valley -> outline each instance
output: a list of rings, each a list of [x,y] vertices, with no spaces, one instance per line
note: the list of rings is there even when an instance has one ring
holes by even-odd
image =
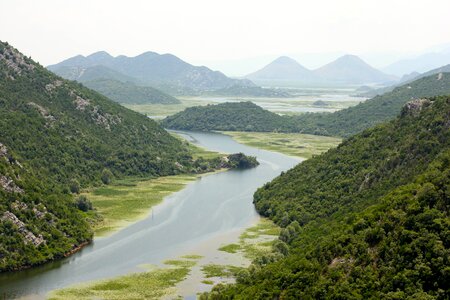
[[[8,274],[0,274],[0,288],[9,295],[21,296],[30,295],[44,297],[49,291],[77,283],[108,278],[138,271],[140,265],[152,264],[162,266],[165,260],[172,259],[190,254],[202,255],[201,251],[195,250],[198,245],[204,244],[215,251],[224,245],[236,242],[242,230],[253,225],[259,218],[251,202],[252,195],[256,188],[282,171],[294,166],[299,160],[275,153],[240,145],[225,135],[209,133],[194,133],[186,132],[181,134],[189,141],[210,150],[225,153],[242,152],[256,156],[261,163],[257,168],[245,170],[233,170],[214,174],[192,181],[183,189],[168,197],[160,204],[153,207],[153,212],[144,219],[128,226],[114,234],[99,238],[95,238],[93,243],[87,246],[81,251],[61,261],[16,273],[12,276]],[[103,188],[99,190],[109,194],[111,189],[117,193],[117,188],[111,186],[108,192]],[[140,190],[139,185],[131,188]],[[189,228],[188,232],[182,228]],[[103,211],[100,205],[99,212]]]
[[[78,1],[24,0],[2,2],[0,49],[0,299],[9,300],[241,300],[288,300],[307,299],[330,300],[450,300],[450,43],[450,1],[436,0],[432,4],[417,0],[395,3],[386,0],[256,1],[127,1],[119,0]]]

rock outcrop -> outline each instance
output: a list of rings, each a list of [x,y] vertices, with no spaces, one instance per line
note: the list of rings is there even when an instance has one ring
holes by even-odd
[[[8,211],[6,211],[0,219],[2,222],[9,221],[15,225],[18,229],[19,232],[23,235],[25,243],[31,243],[36,247],[46,242],[45,241],[41,234],[37,236],[27,229],[26,230],[26,226],[22,221],[18,219],[16,215]]]

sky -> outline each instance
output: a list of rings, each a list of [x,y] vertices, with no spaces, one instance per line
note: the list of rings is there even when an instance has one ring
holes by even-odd
[[[0,40],[8,42],[45,66],[79,54],[86,55],[103,49],[113,55],[134,56],[146,51],[162,53],[171,53],[195,65],[204,65],[235,76],[254,71],[282,54],[291,56],[307,67],[314,68],[326,63],[340,55],[349,53],[359,55],[376,67],[386,66],[398,59],[411,57],[432,48],[450,42],[450,0],[409,1],[403,0],[278,0],[274,1],[258,0],[144,0],[0,0]]]

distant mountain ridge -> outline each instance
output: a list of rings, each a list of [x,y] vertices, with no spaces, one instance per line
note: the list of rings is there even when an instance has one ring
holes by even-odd
[[[74,68],[84,68],[86,69],[97,66],[103,66],[129,77],[133,78],[141,84],[157,87],[164,86],[184,87],[196,91],[208,91],[225,88],[237,85],[244,86],[256,86],[249,80],[233,79],[226,76],[222,72],[215,71],[203,66],[194,66],[171,54],[160,54],[153,52],[146,52],[134,57],[129,57],[122,55],[114,57],[104,51],[100,51],[85,57],[80,55],[65,60],[55,65],[48,66],[48,69],[58,74],[67,67]]]
[[[316,75],[328,81],[347,84],[382,83],[394,81],[397,78],[386,74],[372,67],[357,56],[353,55],[345,55],[332,62],[314,71]]]
[[[285,81],[309,84],[331,84],[346,85],[359,84],[386,83],[394,81],[398,78],[385,74],[369,65],[360,58],[354,55],[345,55],[315,70],[310,70],[304,67],[295,60],[291,58],[284,56],[278,58],[261,69],[244,77],[257,82]]]
[[[384,72],[395,75],[400,76],[414,72],[424,73],[437,68],[444,65],[450,64],[450,48],[445,51],[441,52],[435,52],[423,54],[417,57],[409,59],[400,60],[382,69]]]

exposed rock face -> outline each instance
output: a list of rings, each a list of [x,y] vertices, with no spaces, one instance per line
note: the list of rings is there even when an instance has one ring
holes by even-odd
[[[56,88],[61,86],[64,83],[60,80],[55,80],[55,81],[46,85],[45,88],[48,91],[46,92],[51,92],[55,90]]]
[[[86,108],[90,105],[90,101],[87,99],[85,99],[77,95],[72,91],[70,92],[71,96],[75,97],[75,100],[73,101],[76,106],[76,109],[81,111],[85,111]]]
[[[0,144],[0,158],[4,157],[7,158],[8,151],[6,146],[1,143]]]
[[[24,190],[17,186],[12,179],[6,176],[0,174],[0,187],[7,192],[12,193],[24,193]]]
[[[36,247],[45,242],[44,238],[40,234],[37,238],[31,231],[27,230],[25,225],[22,221],[18,219],[16,215],[8,211],[6,211],[0,219],[2,222],[7,221],[9,221],[13,223],[18,229],[18,230],[23,236],[26,243],[31,243]]]
[[[36,109],[41,115],[42,116],[48,121],[52,122],[56,120],[56,118],[52,115],[49,113],[47,109],[33,102],[29,102],[28,105]]]
[[[92,112],[91,111],[91,116],[97,125],[99,125],[103,126],[106,130],[111,130],[111,125],[115,125],[121,123],[122,120],[118,116],[107,113],[101,112],[99,106],[95,106]]]
[[[24,70],[28,71],[32,71],[35,67],[35,66],[27,61],[24,55],[14,49],[10,46],[6,46],[0,53],[0,60],[4,60],[6,65],[12,72],[8,74],[11,79],[15,79],[14,75],[21,75]]]
[[[406,103],[402,110],[402,116],[406,115],[408,114],[413,116],[417,116],[423,108],[428,106],[432,104],[432,103],[433,102],[428,99],[416,99]]]

